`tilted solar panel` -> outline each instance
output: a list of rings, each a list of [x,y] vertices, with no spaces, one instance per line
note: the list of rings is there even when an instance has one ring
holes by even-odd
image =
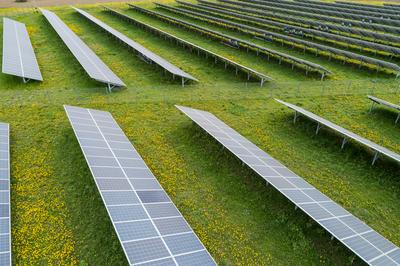
[[[9,125],[5,123],[0,123],[0,265],[2,266],[11,265],[11,218],[10,195],[10,152],[9,129]]]
[[[157,64],[167,71],[174,75],[182,78],[183,85],[186,80],[198,81],[194,77],[187,73],[182,70],[161,57],[157,55],[141,45],[135,42],[123,34],[111,27],[101,21],[88,13],[84,11],[74,7],[75,10],[95,24],[127,45],[136,51],[140,54],[145,58],[148,59]]]
[[[42,13],[57,33],[74,56],[79,62],[90,77],[100,82],[104,83],[108,85],[110,91],[114,86],[121,87],[126,86],[108,67],[71,29],[69,29],[67,25],[54,13],[44,9],[40,9]]]
[[[36,58],[33,48],[30,41],[28,33],[24,24],[7,18],[3,18],[3,54],[2,71],[3,73],[22,77],[25,83],[26,82],[31,79],[41,81],[43,80]]]
[[[400,155],[381,146],[352,132],[339,126],[304,109],[292,104],[276,99],[280,103],[286,106],[295,111],[295,117],[294,121],[296,121],[297,115],[301,114],[318,123],[316,134],[319,130],[323,126],[327,127],[344,136],[342,144],[342,149],[348,139],[352,139],[372,149],[375,153],[372,164],[374,164],[380,153],[400,163]]]
[[[398,111],[399,112],[397,117],[395,121],[395,125],[396,124],[400,121],[400,106],[384,100],[377,98],[373,96],[369,96],[368,94],[368,97],[373,103],[370,110],[371,112],[375,104],[381,104],[391,108]]]
[[[64,106],[66,112],[107,210],[123,249],[130,264],[157,265],[217,265],[198,238],[192,229],[166,193],[110,113],[97,110],[68,106]]]
[[[363,260],[371,265],[400,265],[400,249],[391,242],[382,236],[356,217],[343,208],[293,172],[224,123],[211,113],[181,106],[176,107],[192,120],[248,166],[302,210],[331,234]]]

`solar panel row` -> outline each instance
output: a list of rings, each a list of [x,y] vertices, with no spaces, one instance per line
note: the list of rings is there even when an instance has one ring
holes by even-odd
[[[107,210],[123,249],[130,264],[153,265],[217,265],[198,238],[171,200],[114,119],[110,113],[102,111],[69,106],[65,106],[65,110],[69,119]]]
[[[2,72],[8,74],[22,77],[25,83],[31,79],[41,81],[43,80],[36,58],[33,48],[30,41],[28,33],[24,24],[7,18],[3,18],[3,49]]]
[[[3,123],[0,122],[0,265],[3,266],[11,265],[11,222],[10,191],[10,141],[9,137],[10,135],[9,124]]]
[[[263,178],[315,221],[363,260],[370,265],[400,265],[400,249],[392,243],[363,222],[336,203],[275,159],[252,143],[220,120],[211,113],[181,106],[176,107],[220,143],[238,158]]]
[[[373,96],[368,96],[368,97],[373,103],[371,107],[370,112],[371,112],[375,104],[380,104],[391,108],[398,111],[399,112],[395,121],[395,125],[396,124],[400,121],[400,106],[384,100],[378,98]]]
[[[42,13],[57,33],[68,48],[84,69],[90,77],[100,82],[107,84],[110,92],[114,86],[121,87],[126,86],[108,67],[71,29],[69,29],[67,25],[54,13],[44,9],[40,9]]]
[[[224,63],[225,67],[229,65],[236,69],[236,75],[239,70],[245,73],[248,77],[248,80],[252,76],[260,80],[261,86],[263,85],[265,81],[272,81],[272,78],[262,73],[256,71],[250,68],[243,65],[237,63],[229,59],[215,53],[185,40],[157,28],[147,24],[128,16],[107,7],[104,7],[106,10],[115,15],[117,15],[126,20],[142,27],[156,33],[164,38],[167,38],[174,41],[178,44],[184,47],[188,47],[191,51],[193,50],[198,52],[198,53],[202,52],[204,54],[208,57],[214,58],[215,62],[220,61]]]
[[[98,26],[130,47],[136,51],[142,56],[147,59],[150,60],[160,66],[165,70],[171,73],[172,75],[177,76],[182,78],[182,86],[187,80],[198,81],[194,77],[157,55],[141,45],[135,42],[123,34],[109,26],[93,16],[86,12],[77,8],[73,8],[83,16]]]
[[[295,117],[294,121],[296,121],[297,116],[300,114],[305,116],[314,121],[318,123],[317,129],[316,133],[318,133],[319,129],[323,127],[327,127],[344,136],[342,144],[342,149],[346,142],[351,139],[364,145],[368,147],[373,150],[375,154],[373,159],[372,164],[374,164],[380,154],[384,155],[400,163],[400,155],[381,146],[352,132],[337,125],[327,120],[316,115],[315,114],[295,105],[288,103],[278,99],[275,100],[295,111]]]

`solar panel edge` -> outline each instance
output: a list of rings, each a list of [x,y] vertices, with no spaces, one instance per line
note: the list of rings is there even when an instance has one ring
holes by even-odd
[[[336,236],[334,232],[321,222],[321,221],[325,219],[316,219],[303,207],[304,203],[297,203],[288,196],[281,192],[288,200],[292,202],[297,206],[304,212],[309,216],[329,233],[340,241],[344,245],[352,251],[368,264],[369,261],[377,259],[385,255],[388,259],[393,261],[392,265],[397,265],[395,261],[386,255],[381,249],[377,247],[364,237],[346,224],[341,221],[344,225],[348,227],[355,233],[350,236],[353,237],[359,237],[363,239],[363,241],[367,241],[373,248],[382,253],[375,257],[370,260],[366,260],[366,258],[361,256],[357,251],[350,243],[344,242],[344,239]],[[202,114],[206,113],[207,114],[217,119],[222,124],[228,126],[220,120],[210,112],[204,111],[183,106],[176,105],[174,106],[187,116],[202,129],[206,130],[202,125],[191,117],[187,112],[193,111],[197,113],[198,112]],[[379,236],[385,241],[390,244],[396,247],[394,250],[399,248],[391,242],[375,231],[371,228],[365,223],[356,217],[339,205],[327,197],[325,197],[338,206],[346,212],[352,217],[353,217],[365,227],[369,228],[371,232],[375,232]],[[209,134],[216,140],[225,147],[229,149],[235,156],[241,160],[251,168],[253,167],[244,161],[233,151],[227,146],[220,142],[220,140],[211,133],[207,132]],[[267,180],[274,188],[280,191],[280,189],[272,183]],[[338,216],[332,214],[331,212],[332,217],[328,219],[337,219]],[[324,206],[323,209],[328,210]],[[362,234],[369,232],[368,230]],[[317,191],[317,188],[312,187]],[[393,253],[393,250],[389,251]],[[262,178],[262,175],[258,173],[259,174]],[[235,131],[237,134],[241,135]],[[262,151],[259,147],[258,149]]]
[[[69,105],[63,105],[65,111],[79,145],[84,156],[99,193],[102,199],[104,206],[106,209],[112,224],[113,224],[114,230],[120,242],[122,248],[129,263],[132,265],[135,263],[131,263],[129,255],[125,249],[124,242],[121,237],[118,231],[114,222],[111,214],[107,206],[108,206],[104,197],[103,196],[101,188],[99,187],[95,177],[96,176],[92,170],[92,168],[89,164],[89,161],[83,149],[75,129],[72,121],[69,116],[68,108],[78,108],[82,110],[85,110],[90,113],[90,111],[99,111],[94,109],[78,107]],[[193,229],[179,210],[166,192],[162,187],[157,178],[154,175],[154,179],[157,181],[161,188],[165,193],[169,200],[169,203],[173,205],[176,209],[180,216],[186,223],[189,227],[191,232],[203,248],[194,252],[198,252],[205,251],[210,259],[213,261],[214,265],[217,265],[214,259],[208,251]],[[177,263],[175,260],[175,257],[183,256],[187,253],[182,253],[174,254],[170,251],[170,257]],[[159,233],[159,238],[163,241],[166,248],[169,246],[164,242],[164,238],[170,236]],[[106,112],[112,119],[118,127],[122,130],[119,126],[110,112]],[[136,195],[136,191],[141,191],[134,188],[130,181],[129,182],[132,189]],[[144,206],[145,203],[141,201],[139,197],[138,197],[143,207],[147,212],[146,208]],[[145,162],[139,153],[138,154],[143,162]],[[152,221],[152,217],[148,214],[149,219]],[[147,169],[151,172],[151,171],[145,163]],[[157,231],[158,230],[155,224],[153,224]],[[146,263],[146,261],[138,263]],[[135,148],[131,143],[133,149]]]

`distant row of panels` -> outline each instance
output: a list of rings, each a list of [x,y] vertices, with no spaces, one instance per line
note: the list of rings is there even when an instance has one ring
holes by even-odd
[[[64,106],[67,115],[94,179],[117,235],[130,265],[216,265],[215,261],[179,211],[110,113],[103,111],[71,106]],[[304,180],[210,113],[182,106],[176,107],[186,115],[270,184],[364,261],[371,265],[400,265],[400,249],[388,240]],[[8,124],[0,123],[0,265],[11,265],[10,182],[10,130]],[[276,100],[312,120],[318,122],[317,133],[322,125],[373,150],[377,154],[384,155],[400,163],[400,155],[378,145],[293,104]],[[376,97],[368,96],[375,104],[381,104],[399,111],[400,118],[400,107]]]

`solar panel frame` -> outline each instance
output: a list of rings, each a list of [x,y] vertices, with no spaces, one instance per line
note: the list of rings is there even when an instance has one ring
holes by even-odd
[[[42,13],[64,43],[89,76],[93,79],[103,83],[107,84],[108,88],[110,92],[115,87],[122,87],[126,86],[122,80],[91,50],[59,17],[54,13],[50,11],[40,8]]]
[[[177,108],[201,128],[231,152],[235,156],[264,179],[293,203],[322,227],[363,260],[370,265],[374,265],[384,258],[389,265],[400,265],[400,255],[397,259],[396,254],[400,252],[399,248],[371,228],[363,222],[326,196],[302,178],[291,171],[278,161],[255,145],[219,119],[211,113],[204,111],[176,105]],[[248,160],[249,156],[256,160],[260,163],[250,163]],[[360,250],[360,245],[368,249],[366,253],[362,247]],[[371,257],[374,252],[376,255]]]
[[[186,260],[198,260],[201,253],[203,265],[217,265],[213,259],[185,219],[168,196],[136,150],[110,113],[102,111],[65,105],[64,108],[92,175],[125,254],[130,265],[160,262],[171,263],[167,265],[179,265],[178,261],[184,256]],[[187,251],[191,247],[199,249]],[[134,160],[141,164],[132,164]],[[180,239],[185,235],[186,239]]]
[[[2,183],[2,187],[0,189],[0,194],[2,195],[0,203],[0,248],[0,265],[4,266],[11,265],[12,261],[11,238],[11,216],[10,185],[10,124],[0,122],[0,183]],[[2,196],[5,194],[5,198]]]
[[[187,80],[195,81],[197,82],[198,80],[192,76],[166,60],[158,55],[154,53],[138,43],[129,38],[125,35],[106,24],[95,17],[91,15],[87,12],[83,10],[73,7],[73,9],[90,21],[105,31],[113,36],[133,49],[141,55],[148,60],[150,60],[172,74],[173,76],[177,76],[182,78],[182,85],[184,85]]]
[[[3,47],[2,70],[3,73],[22,77],[24,83],[28,82],[30,79],[39,81],[43,81],[39,66],[26,28],[25,24],[16,21],[5,17],[3,19]]]
[[[301,114],[310,119],[318,123],[316,134],[322,126],[329,128],[334,131],[344,136],[342,144],[342,148],[349,138],[357,142],[366,146],[375,152],[372,162],[373,165],[377,159],[379,154],[384,155],[400,163],[400,155],[367,139],[360,136],[317,115],[302,108],[292,104],[283,101],[278,99],[274,99],[278,102],[282,104],[295,111],[295,117],[294,121],[296,121],[297,115]]]
[[[369,95],[368,94],[368,99],[370,99],[373,103],[371,107],[370,112],[373,110],[374,104],[380,104],[391,108],[398,111],[398,113],[397,117],[395,121],[395,125],[396,124],[400,121],[400,106],[376,97]]]

